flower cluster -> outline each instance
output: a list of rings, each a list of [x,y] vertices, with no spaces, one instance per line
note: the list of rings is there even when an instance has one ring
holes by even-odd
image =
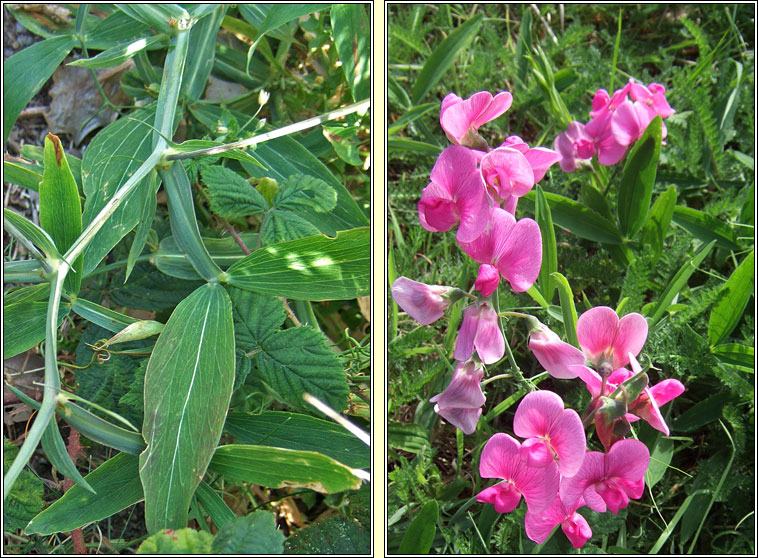
[[[663,85],[655,83],[645,86],[630,80],[624,87],[615,91],[611,97],[605,89],[598,90],[593,98],[589,121],[585,124],[574,120],[564,132],[555,138],[554,147],[560,154],[560,168],[566,172],[573,172],[582,161],[586,161],[596,155],[600,164],[607,166],[615,165],[622,159],[630,145],[640,138],[651,121],[658,115],[663,119],[667,118],[675,112],[669,105],[665,97],[665,89]],[[662,138],[666,138],[666,127],[663,123]]]
[[[596,156],[601,164],[616,164],[656,115],[665,118],[674,112],[666,101],[663,86],[654,83],[647,87],[630,82],[611,97],[603,89],[597,92],[588,124],[574,123],[555,142],[556,150],[529,146],[515,135],[491,150],[478,128],[509,110],[512,94],[479,92],[464,100],[451,92],[442,102],[440,124],[453,144],[439,155],[417,207],[420,224],[429,231],[444,232],[457,226],[455,241],[465,254],[480,265],[470,292],[447,286],[430,286],[400,276],[391,287],[393,299],[409,315],[425,326],[439,319],[452,303],[466,296],[472,302],[465,308],[453,355],[456,362],[448,388],[431,398],[436,413],[467,435],[476,430],[486,398],[481,386],[487,367],[503,359],[507,346],[498,320],[497,291],[502,278],[515,293],[529,290],[538,276],[542,259],[542,239],[538,224],[530,218],[515,219],[517,202],[542,180],[550,166],[559,161],[564,171],[574,171],[578,161]],[[503,480],[477,494],[477,501],[492,504],[499,514],[514,511],[523,496],[527,506],[525,521],[527,537],[541,544],[559,523],[573,546],[578,549],[593,535],[587,521],[576,511],[585,505],[597,512],[617,512],[642,495],[650,454],[644,443],[628,438],[630,423],[642,419],[667,436],[670,432],[659,408],[684,392],[684,385],[672,378],[653,385],[637,359],[647,339],[648,323],[642,315],[633,312],[620,318],[612,308],[601,306],[586,311],[576,322],[577,346],[568,343],[534,317],[516,313],[530,322],[529,348],[543,368],[556,379],[581,379],[592,396],[583,418],[573,409],[566,409],[560,396],[550,391],[532,391],[523,397],[513,418],[513,436],[497,432],[482,447],[479,476]],[[604,452],[588,450],[585,430],[593,425]]]

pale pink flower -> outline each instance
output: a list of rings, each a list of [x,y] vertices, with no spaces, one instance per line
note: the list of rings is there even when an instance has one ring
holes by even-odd
[[[575,510],[585,505],[582,498],[574,506],[566,506],[557,494],[552,505],[541,513],[534,513],[528,509],[525,518],[525,530],[528,538],[539,544],[545,542],[550,535],[554,527],[559,524],[574,548],[581,548],[592,536],[592,532],[585,518]]]
[[[482,264],[479,268],[477,278],[475,282],[475,289],[481,291],[482,296],[488,296],[494,292],[499,284],[500,277],[498,269],[489,264]]]
[[[522,197],[531,190],[535,183],[534,174],[531,166],[525,156],[519,150],[508,147],[501,147],[487,153],[481,160],[480,171],[489,191],[498,203],[510,197]]]
[[[522,443],[520,451],[522,459],[531,467],[543,467],[556,462],[562,476],[569,477],[575,474],[581,466],[586,450],[586,439],[582,422],[577,412],[571,409],[565,409],[561,397],[550,391],[540,390],[529,393],[523,397],[514,415],[513,430],[516,435],[527,440]]]
[[[630,313],[620,319],[614,310],[608,307],[601,306],[592,308],[581,315],[577,322],[577,335],[579,343],[587,359],[597,368],[603,363],[609,363],[613,370],[620,368],[629,363],[629,352],[635,356],[639,353],[647,338],[648,326],[644,317],[637,313]]]
[[[435,232],[449,231],[454,225],[461,222],[455,237],[460,241],[471,241],[477,238],[486,226],[489,207],[485,186],[477,167],[477,158],[473,151],[461,146],[450,146],[441,153],[430,174],[430,183],[424,189],[418,205],[418,214],[421,225],[427,230]]]
[[[668,437],[670,432],[661,412],[660,407],[682,394],[685,389],[684,385],[676,379],[666,379],[653,386],[646,386],[638,397],[628,407],[629,412],[626,416],[629,422],[634,422],[640,418],[646,420],[650,426],[663,433]],[[630,354],[631,365],[634,374],[641,373],[641,368],[637,360]]]
[[[476,496],[478,502],[494,504],[497,513],[507,513],[513,511],[519,504],[522,494],[526,501],[528,510],[535,513],[540,513],[550,506],[554,500],[559,488],[560,478],[557,465],[553,462],[542,468],[530,467],[522,461],[520,454],[520,443],[509,435],[502,433],[496,433],[488,440],[481,452],[479,470],[481,478],[500,478],[506,481],[485,489]]]
[[[455,369],[452,381],[443,392],[431,398],[430,402],[435,403],[434,411],[454,426],[466,434],[470,434],[474,432],[485,402],[485,398],[480,385],[483,375],[483,369],[476,366],[472,360],[465,363],[459,362]]]
[[[569,125],[566,131],[556,137],[554,141],[554,149],[559,153],[560,157],[559,165],[564,172],[573,172],[577,166],[579,160],[590,160],[596,152],[595,141],[590,135],[586,133],[584,124],[577,121],[573,121]]]
[[[505,342],[498,323],[498,314],[487,300],[476,304],[468,306],[463,313],[463,322],[456,343],[454,358],[459,361],[469,361],[475,349],[480,359],[484,364],[493,364],[503,357],[505,349]]]
[[[529,163],[533,171],[535,184],[541,181],[544,177],[549,167],[560,160],[561,156],[557,151],[544,147],[537,147],[531,148],[518,136],[514,135],[508,137],[500,147],[508,147],[520,151],[525,157]]]
[[[671,108],[665,97],[665,87],[657,83],[652,83],[646,87],[641,84],[633,83],[630,88],[629,95],[635,101],[643,103],[651,108],[656,115],[660,115],[663,119],[667,118],[675,113],[675,109]]]
[[[427,285],[401,276],[394,281],[391,288],[392,297],[402,309],[422,325],[428,325],[440,318],[452,302],[450,295],[458,289],[447,286]]]
[[[464,100],[453,93],[449,93],[442,101],[440,115],[440,123],[447,136],[453,143],[479,149],[486,148],[486,142],[476,133],[479,127],[501,115],[509,109],[512,103],[512,95],[508,92],[500,92],[493,97],[491,93],[485,91],[481,91]]]
[[[459,245],[467,255],[479,263],[492,265],[508,281],[515,292],[523,292],[529,289],[538,277],[542,259],[542,247],[539,227],[533,219],[526,218],[516,221],[513,215],[502,209],[494,207],[490,209],[489,218],[485,229],[480,236],[470,242],[459,241]]]
[[[574,365],[584,365],[585,361],[584,354],[577,348],[561,340],[557,334],[536,319],[530,319],[531,328],[528,347],[534,354],[541,366],[553,377],[563,379],[577,378],[578,373],[570,367]]]
[[[574,506],[581,497],[592,510],[602,513],[608,509],[615,515],[621,509],[627,506],[630,499],[639,499],[644,491],[644,475],[647,470],[650,458],[649,449],[641,442],[633,438],[616,441],[607,453],[595,452],[587,452],[580,470],[572,477],[563,479],[560,488],[560,497],[567,507]]]

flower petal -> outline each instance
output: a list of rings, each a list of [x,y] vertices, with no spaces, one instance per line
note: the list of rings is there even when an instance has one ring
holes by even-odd
[[[581,419],[576,411],[572,409],[564,409],[558,421],[549,431],[550,444],[558,456],[558,467],[562,476],[570,477],[576,474],[582,465],[586,451],[586,438]]]
[[[520,402],[513,419],[513,432],[521,438],[544,437],[551,431],[552,426],[559,421],[564,410],[563,400],[556,393],[546,390],[538,390],[526,394]]]
[[[478,325],[474,341],[474,345],[478,355],[484,364],[493,364],[498,361],[503,357],[505,350],[505,344],[502,332],[499,326],[497,313],[492,307],[487,304],[481,304]]]
[[[577,322],[577,335],[580,346],[590,361],[596,364],[601,355],[611,347],[615,337],[619,322],[619,318],[614,310],[605,306],[593,307],[581,315]]]
[[[487,441],[480,456],[479,473],[482,478],[499,478],[503,479],[510,478],[517,464],[520,464],[520,443],[508,434],[500,433],[496,433]]]
[[[612,344],[612,364],[614,369],[622,367],[630,363],[628,354],[629,352],[636,357],[644,345],[648,334],[648,325],[646,320],[641,314],[635,313],[631,313],[622,317],[618,324],[617,331]]]
[[[493,257],[496,261],[495,265],[503,276],[508,281],[515,292],[525,292],[532,286],[538,277],[542,261],[542,241],[539,226],[534,220],[527,218],[519,220],[509,236],[507,244],[501,249],[496,245]]]

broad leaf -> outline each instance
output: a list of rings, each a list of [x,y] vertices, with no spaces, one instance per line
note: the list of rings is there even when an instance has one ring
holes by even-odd
[[[436,500],[429,500],[424,505],[409,526],[401,542],[398,552],[401,554],[427,554],[430,552],[436,530],[436,525],[438,518],[439,510],[439,506]]]
[[[273,204],[277,209],[284,210],[297,211],[310,208],[318,212],[325,212],[333,210],[337,202],[337,196],[335,190],[323,180],[307,175],[298,174],[290,176],[283,185],[280,185],[273,198]]]
[[[133,57],[141,51],[168,45],[168,40],[167,36],[161,34],[122,42],[102,52],[96,56],[91,58],[77,60],[69,63],[70,66],[77,66],[92,69],[96,69],[111,68],[119,65]]]
[[[366,227],[339,232],[334,239],[319,235],[271,245],[254,252],[228,269],[228,283],[238,288],[295,299],[308,300],[332,300],[349,299],[369,294],[370,290],[370,229]]]
[[[754,251],[751,251],[734,271],[722,288],[711,312],[708,325],[708,336],[711,346],[716,345],[732,332],[742,317],[748,301],[754,290]]]
[[[161,241],[155,257],[155,265],[163,274],[182,279],[196,280],[201,278],[191,264],[185,252],[179,249],[173,236],[168,236]],[[232,236],[222,238],[201,238],[214,263],[224,269],[242,259],[246,256],[241,247]],[[258,233],[246,232],[239,235],[242,241],[248,249],[255,249],[258,239]]]
[[[347,406],[348,388],[345,374],[339,361],[332,349],[328,346],[326,337],[320,332],[310,327],[303,326],[275,332],[260,343],[260,352],[255,355],[261,379],[280,401],[285,402],[296,408],[309,409],[308,404],[302,399],[303,393],[310,393],[337,411],[343,411]]]
[[[272,488],[281,488],[289,486],[300,486],[324,493],[331,493],[360,488],[361,480],[354,473],[352,469],[330,458],[316,452],[302,451],[251,445],[227,445],[217,448],[210,465],[212,470],[231,479]]]
[[[658,258],[663,248],[665,237],[668,231],[676,203],[676,186],[670,185],[667,190],[660,195],[653,204],[648,214],[647,219],[643,228],[641,237],[642,243],[650,246],[655,258]]]
[[[212,543],[210,549],[212,554],[225,554],[246,555],[255,554],[264,555],[281,554],[283,550],[284,536],[276,525],[274,515],[269,512],[258,510],[249,515],[235,518],[220,529]]]
[[[262,213],[268,209],[268,205],[264,198],[250,183],[237,173],[229,169],[215,165],[203,168],[201,175],[203,183],[207,186],[211,200],[210,209],[218,215],[225,218],[238,218]]]
[[[213,10],[211,17],[204,17],[194,25],[190,31],[189,47],[186,64],[182,75],[181,94],[186,95],[190,100],[194,101],[201,97],[206,87],[215,58],[216,39],[223,19],[227,10],[227,5],[212,5],[200,6],[206,9]]]
[[[333,422],[297,413],[274,411],[266,411],[260,414],[232,413],[226,419],[225,429],[242,443],[253,445],[261,445],[291,449],[320,452],[350,467],[361,468],[370,468],[370,448],[341,426]]]
[[[3,306],[3,358],[9,358],[30,349],[45,338],[48,302],[21,302]],[[69,304],[61,303],[58,313],[58,325],[60,325],[71,308]]]
[[[47,39],[32,45],[14,54],[4,61],[3,68],[3,138],[5,142],[19,115],[26,105],[52,75],[55,70],[69,53],[76,42],[72,36],[62,36]]]
[[[177,306],[163,330],[151,355],[145,377],[145,390],[143,434],[148,446],[140,456],[140,474],[145,492],[145,512],[148,529],[151,533],[164,528],[180,528],[186,525],[190,500],[204,474],[220,436],[231,395],[234,376],[234,342],[231,303],[224,289],[219,284],[209,284],[199,288]]]
[[[28,470],[23,470],[18,477],[6,499],[3,508],[3,527],[5,532],[23,529],[31,519],[41,511],[45,504],[43,498],[45,489],[42,481],[35,474]],[[19,452],[19,448],[7,439],[3,438],[4,451],[3,456],[5,474]]]
[[[718,247],[729,250],[738,250],[739,246],[736,233],[725,222],[710,215],[692,208],[681,206],[676,206],[673,211],[673,221],[688,231],[694,236],[704,242],[715,240]]]
[[[555,288],[551,274],[557,271],[558,267],[557,260],[557,251],[555,233],[549,206],[544,196],[544,193],[538,184],[536,187],[536,196],[535,219],[539,226],[542,240],[542,263],[539,273],[539,283],[540,289],[545,299],[548,303],[552,300]]]
[[[28,534],[48,535],[59,532],[68,532],[93,522],[106,518],[143,499],[142,487],[139,478],[137,457],[125,453],[121,453],[102,464],[84,478],[95,491],[94,495],[79,485],[75,485],[32,520],[23,531]]]
[[[367,12],[368,4],[337,4],[332,6],[330,13],[333,37],[347,81],[351,89],[354,101],[358,101],[369,98],[371,93],[370,71],[371,33],[369,19]]]
[[[754,347],[736,343],[728,343],[726,344],[721,344],[711,348],[711,351],[718,360],[725,364],[733,366],[743,371],[751,373],[755,373],[755,360]]]
[[[4,229],[17,237],[16,231],[24,237],[43,252],[48,258],[59,259],[60,255],[57,249],[54,241],[46,231],[24,217],[7,208],[3,208],[4,222]]]

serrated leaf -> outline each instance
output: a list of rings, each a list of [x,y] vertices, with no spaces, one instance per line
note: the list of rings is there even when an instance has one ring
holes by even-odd
[[[211,200],[210,209],[218,215],[225,218],[238,218],[262,213],[268,209],[268,204],[260,193],[246,180],[238,174],[231,170],[220,166],[207,166],[201,172],[202,181],[207,186]]]
[[[110,284],[110,299],[117,305],[125,306],[129,308],[153,311],[172,308],[205,282],[198,280],[183,280],[163,274],[149,263],[138,263],[134,268],[128,283],[124,284],[123,272],[114,274]]]
[[[199,554],[212,554],[211,547],[213,540],[213,535],[205,531],[196,531],[190,528],[183,528],[181,529],[165,529],[149,537],[141,543],[137,550],[137,554],[161,555],[176,554],[182,555]]]
[[[5,142],[18,117],[26,105],[52,75],[55,70],[69,53],[75,43],[75,39],[69,35],[47,39],[32,45],[10,56],[3,64],[3,137]]]
[[[285,537],[278,529],[273,514],[269,512],[258,510],[247,516],[237,517],[220,529],[212,543],[210,551],[213,554],[234,554],[238,555],[261,554],[267,555],[276,554],[282,554],[284,549],[283,545]]]
[[[266,411],[260,414],[230,413],[226,420],[225,429],[239,441],[246,444],[276,447],[299,450],[320,452],[350,467],[361,468],[370,468],[370,448],[341,426],[326,420],[297,413],[274,411]]]
[[[268,337],[260,343],[260,351],[255,357],[262,380],[278,399],[296,408],[305,409],[309,408],[302,398],[303,393],[310,393],[337,411],[343,411],[347,406],[348,387],[345,374],[337,356],[327,344],[327,339],[322,333],[310,327],[302,326],[276,332]]]
[[[291,211],[285,210],[272,209],[267,212],[261,229],[260,236],[262,245],[270,245],[279,242],[285,242],[320,234],[318,228]]]
[[[167,322],[152,352],[145,377],[145,389],[143,435],[149,447],[140,455],[140,477],[144,486],[146,522],[150,533],[165,528],[177,528],[186,525],[190,500],[204,474],[220,436],[232,391],[234,376],[234,343],[231,301],[223,288],[216,283],[200,287],[178,305]]]
[[[141,51],[168,45],[168,37],[162,34],[156,35],[122,42],[100,53],[96,56],[90,58],[77,60],[69,63],[70,66],[77,66],[92,69],[96,69],[111,68],[119,65],[133,57]]]
[[[74,486],[61,497],[31,520],[24,530],[25,534],[49,535],[58,532],[67,532],[110,516],[141,500],[143,496],[138,473],[138,457],[124,453],[120,453],[99,466],[93,471],[84,477],[96,492],[94,495],[78,485]]]
[[[744,313],[747,303],[754,290],[754,251],[751,251],[742,261],[722,287],[711,311],[708,326],[708,336],[710,345],[716,345],[732,332]]]
[[[302,300],[330,300],[349,299],[369,294],[370,290],[370,231],[368,227],[338,232],[336,239],[320,235],[271,245],[255,251],[230,267],[227,271],[229,284],[247,290]]]
[[[225,445],[217,448],[210,465],[212,470],[229,478],[272,488],[280,488],[290,486],[303,486],[322,493],[332,493],[359,488],[361,481],[349,467],[319,453],[262,446],[242,445]]]
[[[44,503],[43,499],[44,487],[42,481],[29,471],[23,470],[18,477],[6,499],[3,508],[3,531],[14,531],[23,529],[32,518],[42,510]],[[4,451],[4,475],[18,453],[19,447],[3,437]]]
[[[337,205],[337,195],[335,190],[323,180],[309,175],[298,174],[290,176],[284,183],[280,185],[274,196],[273,204],[277,209],[295,211],[310,208],[318,212],[324,212],[331,211]]]
[[[290,554],[333,554],[338,555],[361,554],[370,554],[370,532],[362,527],[356,521],[340,516],[336,516],[318,522],[298,531],[289,537],[285,543],[285,553]]]

